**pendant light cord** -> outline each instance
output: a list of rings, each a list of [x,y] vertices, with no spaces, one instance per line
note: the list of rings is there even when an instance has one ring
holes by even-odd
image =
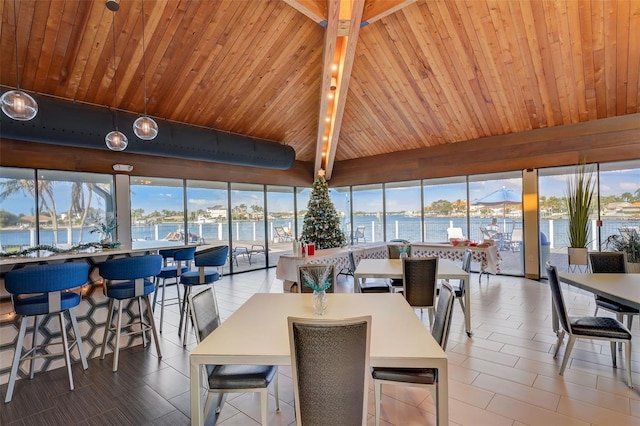
[[[14,0],[14,7],[13,11],[14,19],[14,36],[15,52],[16,58],[15,62],[16,74],[16,84],[17,90],[20,90],[19,74],[18,57],[19,54],[18,49],[18,43],[17,36],[18,38],[17,17],[17,2],[18,1]]]
[[[144,4],[144,0],[141,0],[142,25],[142,40],[143,56],[142,60],[143,64],[143,79],[144,101],[144,115],[147,116],[147,91],[146,72],[145,49],[145,23]]]
[[[116,46],[115,23],[115,15],[116,11],[113,11],[112,27],[113,37],[113,53],[114,75],[113,79],[114,85],[114,103],[113,107],[115,112],[115,122],[114,126],[117,132],[119,130],[118,126],[117,113],[118,115],[117,106],[117,79],[116,56]]]

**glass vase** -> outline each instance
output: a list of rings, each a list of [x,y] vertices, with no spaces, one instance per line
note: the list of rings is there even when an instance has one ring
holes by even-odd
[[[312,303],[315,316],[316,315],[324,315],[326,311],[327,304],[327,300],[326,291],[323,290],[319,291],[314,290],[312,296]]]

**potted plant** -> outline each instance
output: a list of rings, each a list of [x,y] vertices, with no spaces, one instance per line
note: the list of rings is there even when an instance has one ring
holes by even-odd
[[[640,273],[640,234],[634,229],[630,229],[626,230],[621,230],[620,235],[617,234],[609,236],[605,242],[605,246],[607,250],[616,251],[625,253],[626,268],[627,272],[634,273]]]
[[[583,164],[578,168],[577,172],[568,179],[566,189],[565,198],[569,219],[568,235],[569,241],[568,253],[569,257],[569,265],[588,265],[587,250],[587,246],[590,240],[590,222],[593,209],[593,201],[595,190],[595,183],[592,172]]]
[[[117,224],[114,216],[105,222],[99,221],[89,233],[101,233],[101,238],[100,243],[104,244],[111,244],[113,235],[113,233],[117,228]]]

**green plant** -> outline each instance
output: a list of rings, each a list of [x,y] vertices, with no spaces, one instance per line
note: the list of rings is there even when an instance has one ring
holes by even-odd
[[[112,232],[117,229],[118,225],[117,225],[115,217],[112,217],[105,222],[99,221],[89,233],[100,233],[102,238],[105,239],[113,237]]]
[[[590,235],[590,220],[593,209],[593,201],[595,190],[595,182],[591,170],[584,164],[579,167],[576,173],[567,180],[566,194],[566,206],[568,211],[569,219],[568,235],[569,239],[569,247],[576,248],[584,248],[588,246]]]
[[[607,250],[622,252],[626,253],[628,263],[640,263],[640,234],[633,229],[629,231],[618,235],[617,234],[609,236],[605,242],[605,246]]]
[[[331,276],[330,278],[331,271],[331,267],[326,267],[319,270],[303,270],[302,273],[304,281],[304,285],[311,288],[315,291],[326,291],[331,285]]]

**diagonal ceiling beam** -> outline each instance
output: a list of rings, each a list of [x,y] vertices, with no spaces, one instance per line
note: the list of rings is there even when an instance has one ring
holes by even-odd
[[[415,3],[418,0],[368,0],[364,8],[362,20],[362,26],[365,26],[381,19],[411,4]]]
[[[297,10],[317,23],[325,27],[327,20],[327,4],[326,0],[284,0],[285,3]]]

